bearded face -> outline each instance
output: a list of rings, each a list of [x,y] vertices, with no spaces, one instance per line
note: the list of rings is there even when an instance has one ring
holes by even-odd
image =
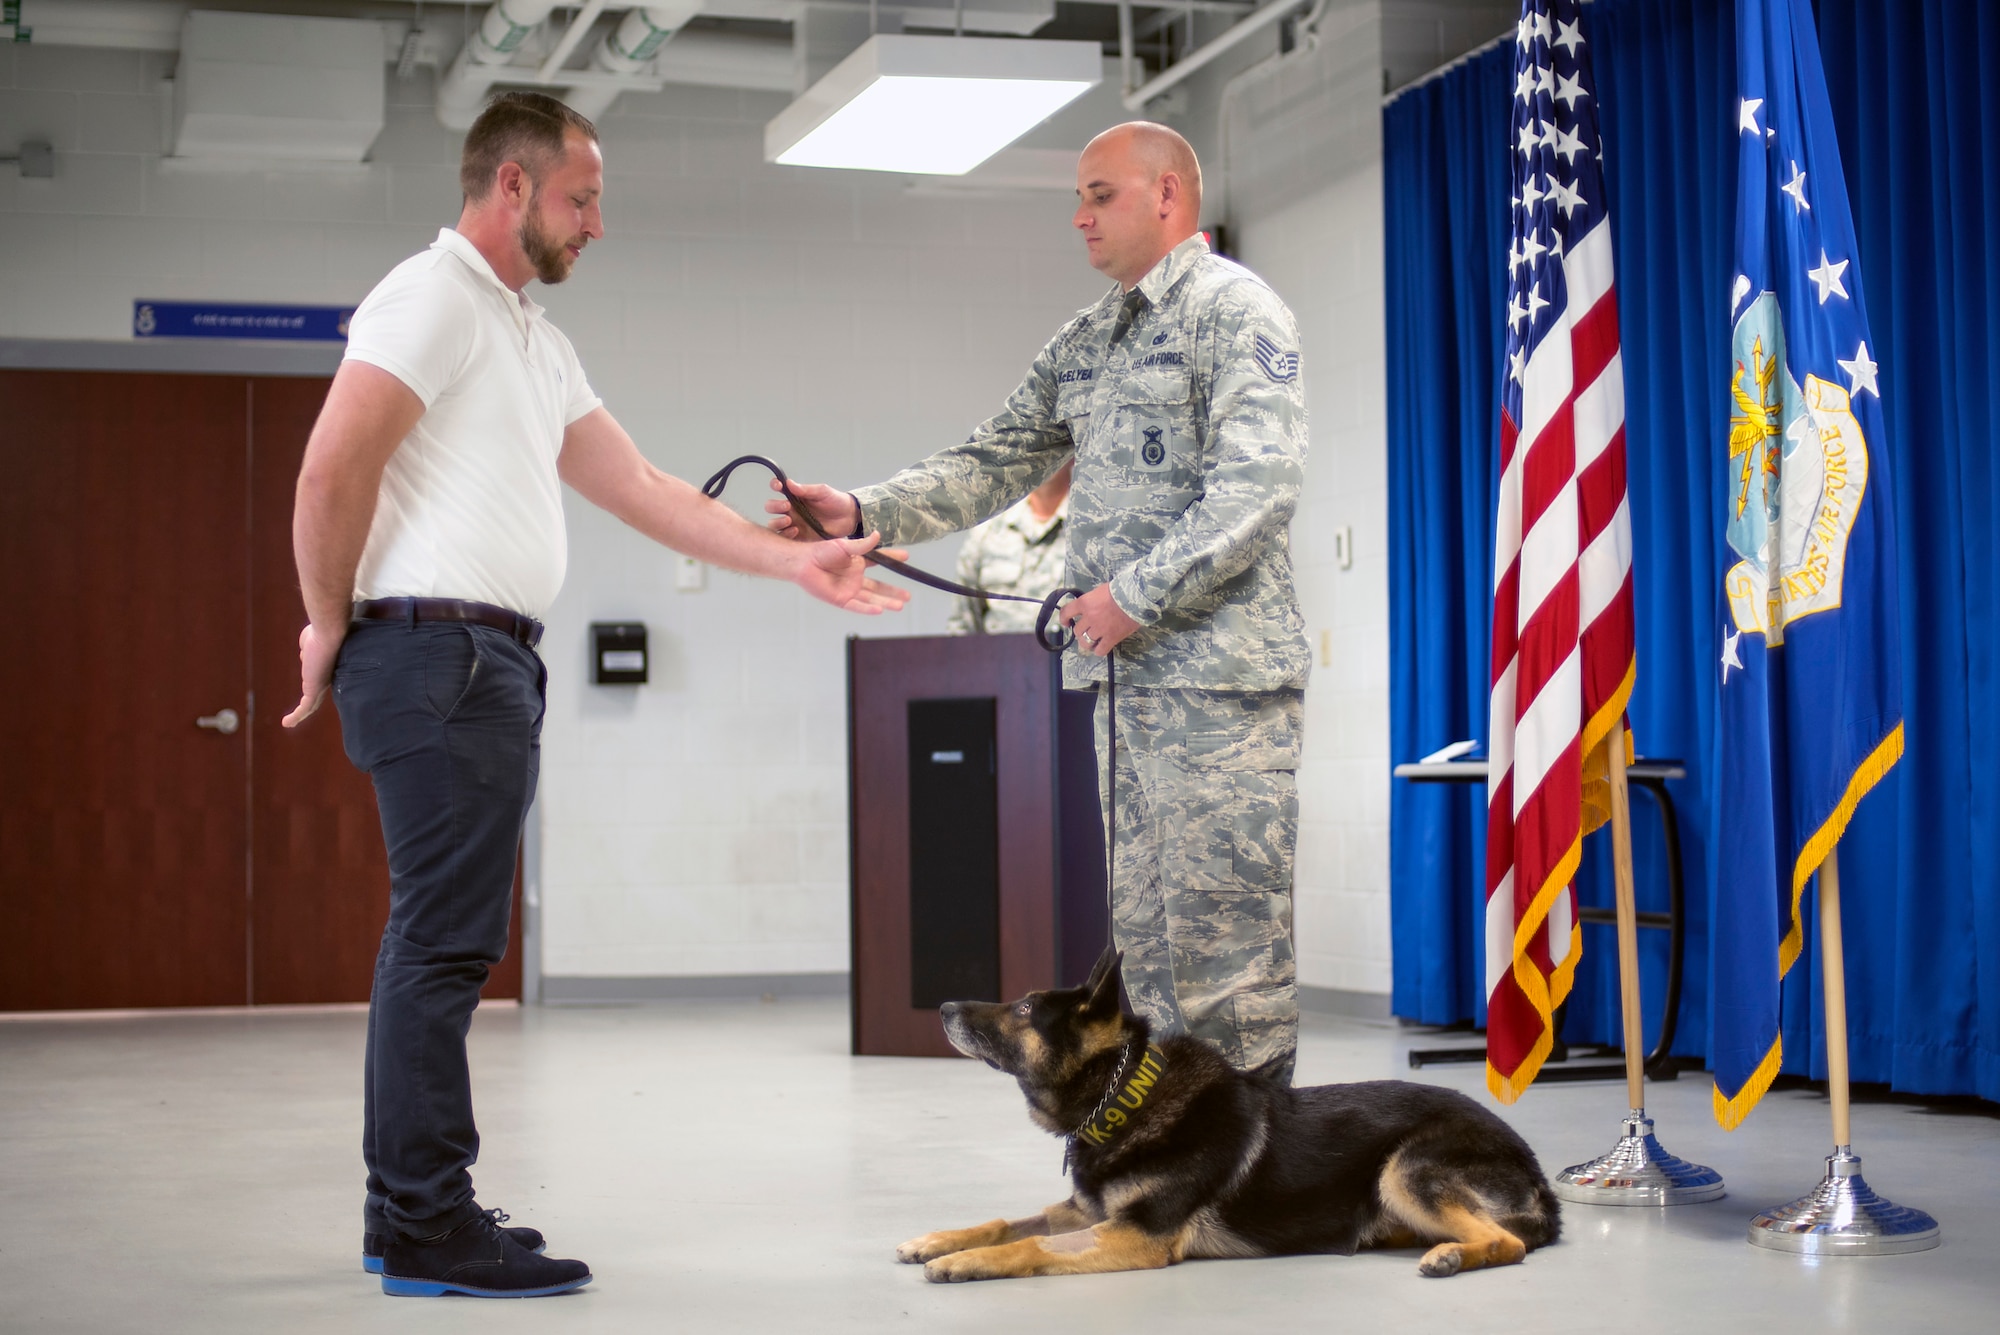
[[[541,186],[538,182],[533,184],[528,207],[519,226],[518,239],[539,280],[550,285],[561,283],[569,276],[577,258],[570,248],[580,251],[588,239],[586,235],[563,237],[547,227],[542,221]]]

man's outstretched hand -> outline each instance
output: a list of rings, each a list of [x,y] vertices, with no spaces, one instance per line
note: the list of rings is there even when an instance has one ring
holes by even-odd
[[[908,591],[868,578],[865,554],[877,549],[881,540],[878,532],[859,539],[818,540],[807,532],[810,544],[800,549],[798,564],[791,577],[796,585],[821,601],[867,616],[900,609],[909,601]],[[883,554],[901,560],[908,554],[900,550],[884,549]]]

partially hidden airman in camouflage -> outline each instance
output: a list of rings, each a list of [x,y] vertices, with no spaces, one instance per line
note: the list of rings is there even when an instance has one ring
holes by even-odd
[[[1016,504],[975,526],[967,535],[957,558],[955,578],[959,585],[1035,601],[959,597],[946,621],[946,634],[958,635],[1033,632],[1044,598],[1063,585],[1067,534],[1068,496],[1074,464],[1073,458]]]
[[[831,533],[880,529],[885,546],[923,542],[970,527],[1012,505],[1073,457],[1066,583],[1089,591],[1063,608],[1080,650],[1065,657],[1065,686],[1098,689],[1113,654],[1118,666],[1113,925],[1129,997],[1159,1035],[1187,1032],[1215,1042],[1235,1065],[1289,1081],[1296,1050],[1297,992],[1291,929],[1302,697],[1311,662],[1293,582],[1288,530],[1301,488],[1307,437],[1295,320],[1257,276],[1212,252],[1198,230],[1201,174],[1191,146],[1165,126],[1133,122],[1098,135],[1079,159],[1077,226],[1094,265],[1119,285],[1057,332],[999,413],[959,444],[851,496],[824,486],[793,486]],[[1099,689],[1099,774],[1107,775],[1108,709]],[[782,499],[772,500],[773,527],[800,536]]]

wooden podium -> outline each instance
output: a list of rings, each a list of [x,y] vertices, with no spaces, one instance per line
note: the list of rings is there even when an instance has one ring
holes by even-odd
[[[852,1051],[858,1055],[951,1056],[935,1010],[946,999],[1006,1000],[1036,989],[1081,983],[1109,937],[1103,835],[1091,725],[1094,694],[1060,690],[1060,657],[1044,650],[1032,634],[848,640],[848,678]]]

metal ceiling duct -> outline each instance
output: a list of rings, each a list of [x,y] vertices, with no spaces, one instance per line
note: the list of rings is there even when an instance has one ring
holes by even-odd
[[[385,66],[381,28],[371,21],[196,10],[187,13],[182,28],[180,65],[174,85],[174,157],[214,160],[360,163],[385,123]]]

